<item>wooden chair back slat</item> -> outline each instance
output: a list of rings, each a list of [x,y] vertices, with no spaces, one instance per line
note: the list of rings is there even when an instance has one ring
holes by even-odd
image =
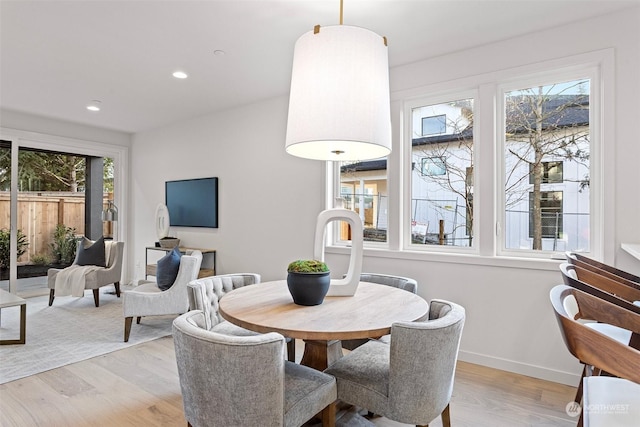
[[[610,265],[598,261],[575,252],[567,252],[565,255],[569,263],[595,272],[599,274],[621,282],[635,288],[640,289],[640,277],[619,269]]]
[[[627,288],[623,285],[610,280],[606,281],[600,280],[590,281],[582,280],[586,277],[585,275],[579,276],[580,272],[578,271],[579,267],[566,263],[561,263],[560,268],[564,284],[587,293],[601,299],[635,313],[640,314],[640,306],[633,304],[634,301],[640,300],[639,294],[621,289],[625,288],[634,291],[638,291],[631,288]],[[572,277],[571,272],[574,272],[578,277],[582,277],[583,279]]]

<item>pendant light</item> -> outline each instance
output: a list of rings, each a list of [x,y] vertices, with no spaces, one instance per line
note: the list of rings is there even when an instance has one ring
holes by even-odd
[[[343,0],[340,4],[340,25],[323,27],[318,26],[301,36],[296,43],[294,52],[286,140],[286,152],[292,155],[309,159],[346,161],[365,160],[383,157],[391,153],[391,134],[387,39],[367,29],[343,25]]]

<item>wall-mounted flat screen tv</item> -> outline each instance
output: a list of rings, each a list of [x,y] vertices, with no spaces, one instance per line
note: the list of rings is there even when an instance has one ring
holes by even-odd
[[[170,226],[218,228],[218,178],[212,177],[210,178],[205,178],[169,181],[165,182],[165,203],[169,212]]]

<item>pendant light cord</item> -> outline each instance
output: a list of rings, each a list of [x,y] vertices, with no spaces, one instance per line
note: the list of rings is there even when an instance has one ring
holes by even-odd
[[[342,25],[343,25],[343,0],[340,0],[340,11],[339,24]]]

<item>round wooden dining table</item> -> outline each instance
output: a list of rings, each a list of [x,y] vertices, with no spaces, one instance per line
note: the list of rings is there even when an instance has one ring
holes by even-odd
[[[377,338],[390,332],[392,323],[398,321],[414,321],[428,316],[429,304],[418,295],[394,287],[360,281],[355,296],[327,296],[322,304],[314,306],[302,306],[294,303],[288,289],[286,281],[282,280],[241,287],[226,294],[220,299],[219,312],[227,320],[241,327],[261,333],[276,332],[291,338],[302,339],[306,342],[301,364],[320,370],[324,370],[342,355],[341,340],[360,338]]]

